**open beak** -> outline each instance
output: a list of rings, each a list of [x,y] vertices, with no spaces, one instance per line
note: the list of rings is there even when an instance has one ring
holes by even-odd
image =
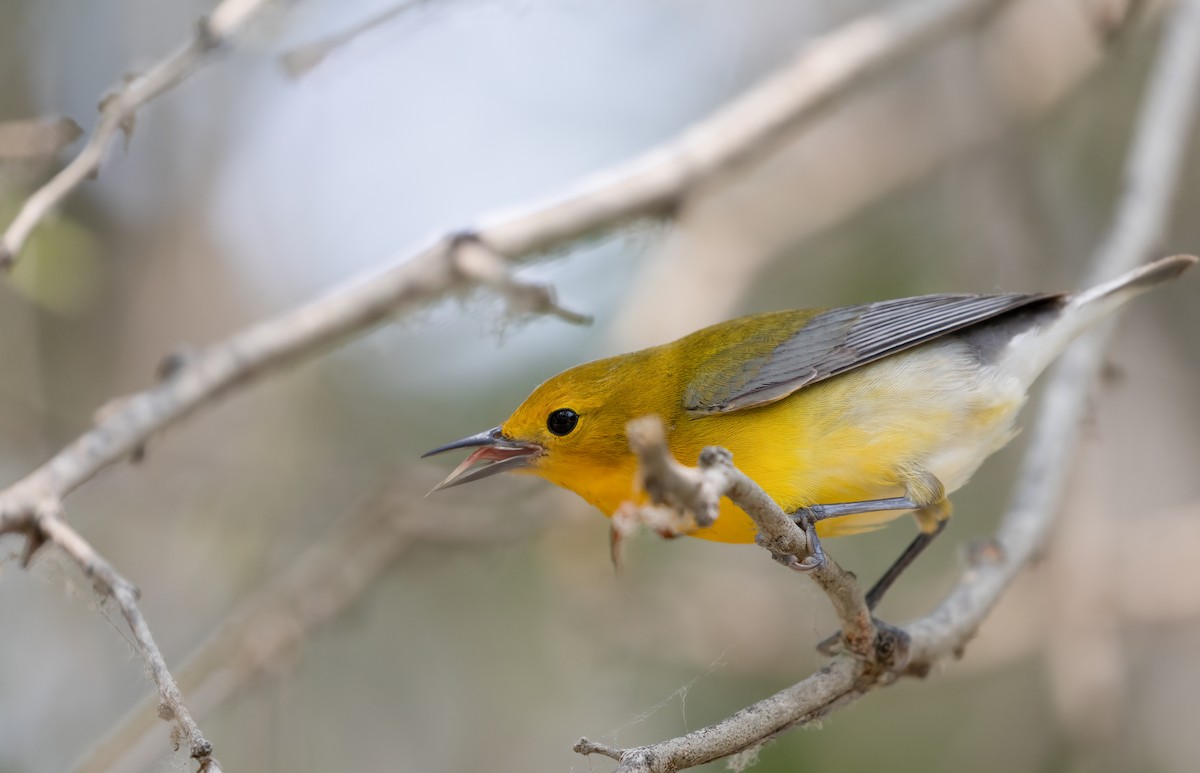
[[[422,458],[459,448],[478,447],[441,482],[429,493],[492,476],[499,473],[527,466],[545,451],[540,445],[506,439],[503,435],[499,426],[489,430],[438,447],[423,454]]]

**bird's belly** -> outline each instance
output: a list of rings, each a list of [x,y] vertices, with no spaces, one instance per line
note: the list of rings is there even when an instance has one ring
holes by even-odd
[[[925,471],[937,477],[948,494],[964,485],[987,457],[1012,439],[1013,421],[1025,397],[1019,384],[974,361],[967,353],[946,345],[936,352],[914,350],[806,389],[807,400],[790,398],[760,410],[777,412],[776,424],[798,428],[799,443],[743,443],[731,432],[735,464],[761,485],[789,513],[805,505],[861,501],[906,495],[905,478]],[[747,515],[725,499],[717,523],[695,535],[717,541],[752,542],[757,531]],[[817,524],[820,536],[837,536],[875,529],[907,511],[872,512],[830,519]]]

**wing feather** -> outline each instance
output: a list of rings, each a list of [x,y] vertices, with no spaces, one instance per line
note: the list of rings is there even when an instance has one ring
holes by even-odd
[[[899,299],[829,310],[816,315],[757,362],[741,362],[740,373],[753,372],[752,378],[731,378],[728,389],[714,391],[710,388],[688,390],[684,408],[695,413],[725,413],[760,406],[783,398],[801,388],[841,374],[882,358],[1013,311],[1061,299],[1062,293],[961,295],[943,294]],[[738,362],[738,357],[722,356],[726,362]]]

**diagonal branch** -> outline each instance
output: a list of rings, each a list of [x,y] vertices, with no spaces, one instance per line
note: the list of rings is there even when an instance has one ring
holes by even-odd
[[[423,259],[413,261],[331,293],[295,311],[257,325],[172,364],[161,384],[117,401],[103,410],[97,424],[28,476],[0,493],[0,532],[5,531],[7,519],[19,516],[31,502],[64,497],[109,465],[138,452],[152,436],[227,393],[302,360],[314,357],[335,341],[440,296],[481,283],[497,286],[504,295],[527,308],[576,320],[587,319],[557,306],[547,288],[518,282],[501,269],[507,264],[492,261],[492,256],[460,266],[457,245],[475,243],[458,237],[440,242]]]
[[[136,587],[127,580],[72,527],[65,521],[60,504],[48,499],[26,513],[23,524],[13,520],[11,526],[27,533],[32,544],[47,543],[55,545],[67,555],[93,583],[97,593],[115,603],[126,621],[159,694],[158,716],[174,725],[173,736],[176,747],[186,746],[189,756],[198,761],[200,773],[220,773],[220,765],[213,756],[213,747],[205,738],[185,704],[180,690],[169,670],[137,603],[140,593]]]
[[[403,554],[427,545],[466,548],[524,539],[543,525],[543,517],[515,518],[490,508],[432,507],[425,501],[416,513],[410,494],[416,488],[428,488],[428,476],[401,475],[390,481],[388,487],[341,517],[282,573],[239,604],[204,641],[200,642],[176,669],[179,684],[187,692],[191,709],[202,719],[272,669],[323,626],[341,618]],[[161,755],[153,710],[141,704],[71,768],[82,773],[150,768]]]
[[[198,71],[212,53],[227,44],[248,19],[274,0],[224,0],[212,13],[198,22],[193,36],[180,48],[156,64],[145,74],[131,78],[120,88],[104,97],[100,104],[100,118],[92,134],[77,156],[55,176],[27,199],[16,217],[8,226],[0,239],[0,268],[10,268],[35,227],[78,187],[98,170],[110,141],[118,132],[131,133],[136,113],[142,106],[179,84]]]
[[[1070,469],[1086,399],[1100,372],[1104,350],[1112,329],[1110,324],[1087,336],[1068,351],[1052,374],[1033,425],[1032,436],[1008,511],[988,549],[974,552],[966,572],[945,600],[930,614],[901,628],[909,638],[907,674],[923,675],[932,665],[960,653],[1007,588],[1047,540]],[[1151,257],[1163,240],[1200,94],[1200,49],[1193,44],[1200,36],[1200,0],[1182,0],[1165,24],[1163,45],[1151,78],[1127,161],[1121,198],[1108,234],[1092,258],[1090,274],[1104,278],[1133,267]],[[664,773],[688,768],[753,748],[792,727],[807,724],[847,705],[873,689],[894,683],[898,673],[874,668],[865,660],[840,655],[808,678],[713,725],[670,740],[631,749],[621,749],[581,739],[573,748],[581,754],[599,753],[620,761],[619,773]]]
[[[809,44],[790,64],[735,101],[668,142],[629,161],[594,175],[572,192],[530,209],[489,218],[480,234],[493,249],[511,258],[541,251],[593,232],[639,218],[667,215],[682,206],[694,189],[764,157],[799,128],[837,102],[841,96],[904,58],[924,50],[928,44],[978,20],[1011,0],[910,0],[901,6],[862,18]],[[130,83],[104,106],[100,125],[78,158],[29,199],[0,241],[0,265],[10,265],[35,224],[98,167],[108,141],[142,104],[189,76],[212,49],[219,45],[251,15],[271,0],[226,0],[202,23],[194,40],[147,75]],[[413,260],[429,260],[430,248],[413,255]]]
[[[399,0],[391,7],[379,12],[368,19],[320,39],[295,48],[280,56],[280,63],[287,74],[295,79],[301,77],[317,67],[334,51],[355,41],[360,37],[381,27],[418,5],[424,4],[428,0]]]

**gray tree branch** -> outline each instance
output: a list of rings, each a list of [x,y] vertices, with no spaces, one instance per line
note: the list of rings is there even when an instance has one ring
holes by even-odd
[[[18,214],[0,237],[0,268],[10,268],[35,227],[79,186],[98,170],[110,141],[118,132],[131,133],[137,111],[144,105],[196,73],[215,51],[228,43],[233,35],[256,13],[274,0],[224,0],[212,13],[198,22],[192,38],[176,51],[156,64],[143,75],[134,77],[101,100],[99,120],[92,134],[77,156],[55,176],[26,200]]]
[[[757,483],[735,467],[733,457],[726,449],[711,447],[702,452],[697,469],[682,465],[671,456],[661,420],[656,416],[646,416],[630,422],[626,429],[631,447],[639,461],[639,480],[652,502],[669,507],[677,514],[691,518],[691,526],[708,526],[717,518],[721,498],[727,496],[747,513],[758,528],[757,543],[768,550],[783,565],[809,575],[828,596],[842,625],[843,637],[848,650],[864,660],[873,661],[880,659],[878,632],[860,588],[852,575],[828,558],[818,559],[807,534],[770,497]],[[654,521],[654,515],[627,510],[622,515]],[[689,527],[685,526],[674,533],[685,533]],[[890,650],[885,659],[892,659]]]
[[[201,719],[278,664],[319,629],[336,619],[358,600],[404,554],[419,546],[450,546],[462,549],[523,539],[541,527],[547,510],[518,520],[485,507],[435,506],[426,500],[414,508],[411,491],[431,487],[430,469],[396,476],[385,490],[367,499],[337,520],[326,533],[267,585],[249,596],[199,643],[176,670],[179,686],[189,694],[189,706]],[[162,756],[153,706],[143,704],[135,708],[71,768],[81,773],[146,769]]]
[[[206,739],[183,701],[182,694],[169,669],[137,604],[141,592],[127,580],[72,527],[65,521],[59,502],[47,499],[28,513],[27,533],[31,544],[46,543],[53,544],[69,557],[90,580],[102,598],[111,599],[117,606],[129,627],[138,649],[159,692],[158,717],[172,724],[172,736],[176,749],[186,745],[189,756],[197,761],[200,773],[220,773],[221,767],[213,755],[213,746]]]

